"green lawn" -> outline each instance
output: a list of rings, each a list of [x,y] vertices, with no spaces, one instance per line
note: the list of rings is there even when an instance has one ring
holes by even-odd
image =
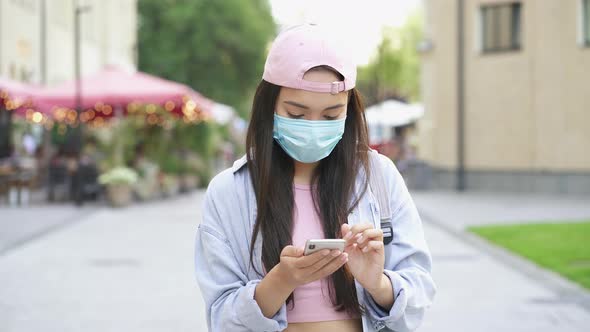
[[[586,288],[590,289],[590,220],[581,222],[541,224],[528,224],[493,226],[471,227],[469,230],[490,241],[533,261],[539,265],[555,271],[564,276],[580,284]]]

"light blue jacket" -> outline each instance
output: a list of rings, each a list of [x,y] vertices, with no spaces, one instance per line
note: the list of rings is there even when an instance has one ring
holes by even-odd
[[[261,278],[250,265],[249,251],[256,214],[256,201],[244,156],[234,163],[233,167],[218,174],[209,185],[203,207],[203,219],[197,230],[195,254],[196,276],[206,304],[208,327],[210,331],[236,332],[241,331],[283,331],[287,326],[286,304],[282,306],[274,317],[266,319],[254,298],[255,288]],[[431,276],[431,257],[424,238],[421,220],[400,174],[390,159],[371,150],[369,158],[378,158],[386,184],[389,188],[391,209],[393,213],[392,223],[394,236],[392,242],[386,246],[385,273],[391,280],[396,300],[389,312],[384,312],[357,281],[356,286],[359,302],[367,309],[362,318],[364,331],[412,331],[421,324],[425,310],[432,302],[436,289]],[[348,223],[352,225],[363,222],[372,222],[378,229],[380,225],[378,201],[369,188],[355,210],[349,215]],[[258,271],[264,271],[261,259],[262,239],[259,235],[254,247],[254,263]],[[362,183],[365,175],[363,171],[357,177],[357,183]]]

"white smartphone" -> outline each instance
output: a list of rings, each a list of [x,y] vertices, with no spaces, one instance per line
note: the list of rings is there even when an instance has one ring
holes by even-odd
[[[313,253],[324,249],[337,250],[344,251],[346,241],[342,239],[311,239],[307,240],[304,251],[304,255],[309,255]]]

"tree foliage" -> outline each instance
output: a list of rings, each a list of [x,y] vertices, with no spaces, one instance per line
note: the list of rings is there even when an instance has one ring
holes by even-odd
[[[275,27],[267,0],[140,0],[138,4],[140,25],[138,39],[139,69],[151,73],[186,84],[208,97],[237,108],[243,116],[248,112],[246,107],[253,92],[260,79],[268,44],[275,32]]]
[[[359,69],[357,81],[357,85],[365,97],[367,104],[374,104],[389,98],[394,98],[404,100],[417,100],[421,97],[419,88],[420,82],[420,61],[417,47],[422,38],[423,17],[421,13],[417,12],[409,17],[405,24],[399,28],[388,28],[383,31],[383,38],[377,49],[375,56],[369,64]]]

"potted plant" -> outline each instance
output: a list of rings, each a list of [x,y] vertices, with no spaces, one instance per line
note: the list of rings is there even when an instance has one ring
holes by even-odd
[[[158,174],[160,173],[158,165],[148,160],[145,159],[138,162],[135,167],[138,173],[138,179],[133,188],[136,197],[143,201],[149,200],[155,197],[159,194],[160,186],[159,188]]]
[[[200,178],[201,174],[204,170],[205,166],[203,161],[201,157],[194,152],[188,151],[185,155],[181,165],[182,165],[181,182],[181,187],[183,192],[189,192],[193,190],[198,188],[200,184]]]
[[[132,198],[132,186],[137,182],[138,178],[137,172],[131,168],[123,167],[116,167],[100,175],[98,179],[99,183],[106,186],[107,190],[107,196],[112,206],[119,207],[130,205]]]
[[[169,174],[164,173],[162,177],[162,184],[161,182],[162,190],[163,194],[167,197],[171,197],[179,193],[180,189],[180,183],[179,178],[177,175]]]
[[[181,164],[179,158],[175,154],[171,154],[166,158],[160,161],[161,173],[161,185],[162,191],[165,196],[170,197],[176,195],[180,190],[180,182]]]
[[[198,175],[199,169],[197,168],[192,167],[188,167],[187,172],[183,175],[182,180],[182,181],[185,191],[189,192],[199,187],[199,179]]]

